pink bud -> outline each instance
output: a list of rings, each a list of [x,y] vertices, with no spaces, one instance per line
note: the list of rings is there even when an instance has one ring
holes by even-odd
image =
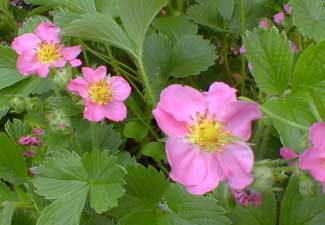
[[[278,12],[280,13],[275,14],[273,17],[275,23],[279,25],[282,24],[283,20],[284,21],[285,16],[283,12]]]
[[[299,52],[299,50],[296,44],[292,41],[290,41],[291,49],[293,53],[295,53]]]
[[[29,145],[40,146],[41,142],[40,139],[39,139],[36,137],[30,136],[32,135],[28,135],[26,136],[20,137],[18,141],[19,146],[20,145],[27,146]]]
[[[285,4],[283,7],[286,12],[290,15],[292,11],[292,8],[290,4]]]
[[[260,19],[259,26],[262,28],[269,29],[270,27],[267,21],[263,19],[261,21]]]
[[[39,136],[43,135],[44,133],[44,131],[42,129],[38,128],[33,128],[32,130],[34,133],[35,134]]]
[[[243,54],[241,55],[246,54],[246,48],[242,45],[239,50],[240,54]]]
[[[30,150],[27,150],[23,152],[23,154],[25,157],[32,158],[36,155],[35,154],[34,152]]]
[[[255,192],[257,193],[251,194],[249,198],[250,198],[250,202],[252,202],[256,208],[260,207],[260,206],[262,202],[262,198],[260,193],[259,192]]]

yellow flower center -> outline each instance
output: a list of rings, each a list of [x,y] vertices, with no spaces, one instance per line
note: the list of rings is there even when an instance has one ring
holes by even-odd
[[[90,84],[89,89],[89,96],[92,101],[93,102],[97,104],[104,105],[105,105],[113,99],[111,88],[111,84],[106,82],[106,80],[103,80],[92,84]]]
[[[216,152],[220,153],[223,152],[225,146],[230,143],[233,139],[231,136],[231,131],[224,128],[224,124],[216,120],[214,113],[210,118],[208,115],[208,110],[202,115],[198,112],[196,114],[196,118],[192,118],[193,122],[193,125],[186,124],[186,127],[189,132],[189,138],[192,143],[199,145],[201,149],[210,152]]]
[[[39,47],[37,51],[37,59],[43,64],[47,64],[55,62],[61,58],[62,57],[60,52],[59,49],[59,45],[55,45],[51,43],[50,43],[43,42],[39,44]]]

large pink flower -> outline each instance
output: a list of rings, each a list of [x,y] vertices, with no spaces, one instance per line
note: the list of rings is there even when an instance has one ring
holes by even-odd
[[[123,77],[119,76],[106,77],[106,67],[100,66],[95,70],[87,67],[83,67],[82,70],[84,78],[79,77],[71,80],[68,85],[67,90],[77,92],[84,100],[85,104],[84,117],[89,120],[94,122],[98,122],[106,118],[115,121],[121,121],[125,119],[127,115],[127,109],[124,102],[130,94],[131,88],[127,81]]]
[[[249,145],[245,143],[251,136],[251,122],[261,117],[261,113],[258,104],[240,101],[236,100],[236,90],[221,82],[215,82],[210,87],[208,92],[200,92],[188,86],[172,85],[162,91],[160,101],[153,113],[158,125],[164,133],[168,135],[168,139],[166,144],[167,156],[171,168],[170,177],[175,181],[183,184],[190,193],[200,195],[210,191],[216,188],[220,181],[227,181],[229,185],[232,189],[240,190],[251,184],[254,178],[251,173],[254,162],[254,155]]]
[[[325,191],[325,123],[317,123],[312,126],[312,127],[310,131],[310,138],[313,145],[314,146],[309,148],[301,154],[300,159],[300,166],[302,169],[309,170],[314,179],[323,183],[323,191]]]
[[[61,43],[61,38],[59,34],[61,31],[59,27],[50,22],[43,22],[35,29],[35,34],[31,33],[27,33],[20,36],[16,37],[12,43],[12,48],[17,52],[19,56],[17,62],[17,67],[20,73],[25,76],[32,74],[37,74],[41,77],[47,77],[49,73],[50,67],[64,67],[68,60],[73,67],[81,65],[81,61],[75,58],[81,53],[81,46],[65,47]]]

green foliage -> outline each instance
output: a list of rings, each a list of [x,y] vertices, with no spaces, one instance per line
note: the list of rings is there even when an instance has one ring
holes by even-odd
[[[145,126],[139,122],[134,121],[126,124],[124,128],[123,135],[128,138],[132,138],[139,142],[140,142],[147,136],[148,132],[149,129]]]
[[[165,148],[163,144],[159,142],[151,142],[147,144],[141,149],[141,153],[146,156],[152,157],[156,162],[160,162],[162,160],[167,161],[165,153]]]
[[[96,11],[96,9],[95,4],[93,0],[28,0],[31,4],[40,5],[45,5],[62,6],[66,7],[73,11],[80,12],[78,13],[85,12],[92,12]]]
[[[47,18],[43,16],[33,16],[31,17],[30,17],[25,21],[23,25],[18,31],[18,35],[21,35],[27,33],[34,33],[38,25],[43,22],[47,22],[51,21]]]
[[[37,189],[37,193],[43,196],[47,199],[55,201],[43,209],[40,217],[38,221],[38,225],[62,224],[71,225],[79,224],[81,213],[85,204],[88,193],[90,198],[90,205],[99,213],[107,211],[108,209],[117,205],[117,199],[123,195],[124,191],[122,187],[123,179],[125,172],[123,168],[117,162],[117,157],[109,156],[107,151],[102,152],[96,151],[84,155],[82,159],[75,152],[61,151],[52,152],[52,157],[48,158],[48,161],[42,163],[38,170],[41,175],[34,180],[34,184]],[[69,214],[65,213],[69,210]]]
[[[152,168],[147,169],[141,166],[129,168],[128,174],[126,179],[127,183],[125,196],[121,200],[118,207],[113,212],[113,214],[121,218],[119,222],[122,225],[161,225],[165,224],[180,225],[215,225],[230,224],[230,221],[224,216],[225,212],[217,203],[214,199],[207,197],[203,197],[193,196],[185,192],[184,189],[179,186],[173,184],[169,184],[164,178],[163,174],[159,173]]]
[[[249,61],[252,65],[253,74],[260,89],[265,92],[271,94],[281,94],[288,88],[288,84],[290,76],[293,59],[293,54],[290,48],[290,46],[285,33],[281,33],[274,27],[270,30],[262,29],[258,29],[253,32],[248,31],[246,35],[244,44],[247,50],[247,57]]]
[[[325,37],[324,24],[325,26],[325,13],[323,3],[324,5],[324,0],[291,0],[292,9],[292,13],[294,24],[301,30],[302,34],[306,35],[318,41],[323,40]]]

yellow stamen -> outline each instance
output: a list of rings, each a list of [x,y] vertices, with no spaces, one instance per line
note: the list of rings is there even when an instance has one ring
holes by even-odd
[[[56,61],[62,57],[60,52],[59,49],[59,45],[55,45],[51,43],[47,43],[43,42],[39,44],[39,47],[36,54],[37,54],[37,59],[43,64],[47,64],[56,62]]]
[[[89,96],[92,101],[93,102],[97,104],[104,105],[105,105],[110,102],[113,98],[111,88],[111,84],[106,82],[106,80],[102,80],[102,81],[97,82],[90,85],[89,88]]]

